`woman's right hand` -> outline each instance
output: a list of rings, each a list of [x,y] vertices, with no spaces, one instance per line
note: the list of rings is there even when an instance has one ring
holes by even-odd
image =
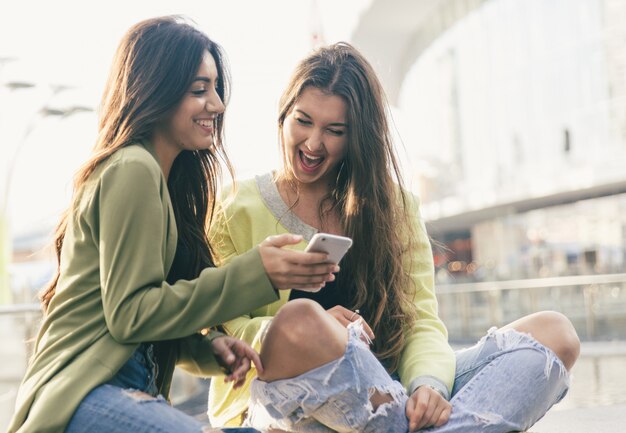
[[[369,325],[358,312],[358,310],[354,311],[346,308],[340,305],[337,305],[327,310],[327,313],[334,317],[338,321],[346,328],[353,322],[360,321],[366,334],[370,340],[374,340],[375,336],[370,326]],[[361,338],[364,342],[369,343],[364,336]]]
[[[327,282],[335,279],[333,273],[339,271],[339,266],[327,262],[327,253],[296,251],[282,248],[285,246],[297,244],[302,241],[302,235],[282,234],[267,237],[259,246],[260,255],[267,274],[274,287],[281,290],[294,289],[313,291],[319,291]]]

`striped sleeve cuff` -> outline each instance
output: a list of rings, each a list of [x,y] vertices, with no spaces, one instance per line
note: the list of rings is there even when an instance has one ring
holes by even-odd
[[[411,381],[409,388],[408,386],[409,395],[412,395],[418,387],[423,386],[428,386],[435,390],[447,400],[451,399],[450,398],[450,393],[446,385],[442,381],[435,377],[431,376],[419,376]]]

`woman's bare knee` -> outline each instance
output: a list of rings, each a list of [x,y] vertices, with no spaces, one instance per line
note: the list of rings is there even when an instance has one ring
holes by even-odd
[[[575,364],[580,352],[580,341],[574,327],[569,319],[564,315],[558,312],[552,311],[543,311],[526,316],[508,325],[503,329],[512,328],[520,332],[528,333],[545,346],[551,349],[559,358],[568,370]]]
[[[324,333],[327,329],[329,316],[326,312],[317,302],[306,299],[297,299],[287,303],[281,308],[273,319],[264,341],[279,338],[282,345],[286,344],[296,348],[301,346],[306,347],[311,341],[326,337]]]
[[[289,302],[282,307],[274,318],[267,332],[262,346],[260,355],[265,370],[263,374],[259,376],[262,380],[269,381],[296,376],[338,358],[343,355],[347,341],[347,332],[344,327],[331,316],[316,302],[305,299],[297,299]]]

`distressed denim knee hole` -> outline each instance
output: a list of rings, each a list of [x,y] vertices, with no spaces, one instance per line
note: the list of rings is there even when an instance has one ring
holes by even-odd
[[[393,402],[394,398],[392,394],[388,392],[385,393],[380,391],[375,388],[371,388],[369,391],[369,402],[371,406],[372,413],[375,414],[380,406],[384,405],[384,404]]]
[[[345,353],[342,357],[294,378],[269,382],[265,382],[255,379],[251,386],[251,397],[248,416],[244,424],[265,431],[277,429],[310,433],[327,433],[331,431],[356,431],[364,433],[384,432],[389,433],[406,433],[408,429],[408,421],[405,414],[405,404],[408,397],[402,384],[393,380],[360,337],[363,332],[362,325],[354,322],[349,328],[349,338]]]
[[[493,425],[503,425],[507,423],[505,419],[501,416],[495,413],[488,412],[486,413],[474,413],[473,415],[477,421],[477,425],[481,425],[485,427]]]
[[[139,390],[133,389],[123,389],[122,392],[125,395],[131,398],[136,401],[153,401],[158,400],[158,398]]]

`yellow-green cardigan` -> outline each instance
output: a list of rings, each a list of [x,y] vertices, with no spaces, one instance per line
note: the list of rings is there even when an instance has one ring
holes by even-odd
[[[406,337],[406,344],[403,350],[397,372],[408,393],[412,393],[419,385],[430,385],[439,390],[443,395],[448,396],[453,384],[455,369],[455,355],[447,341],[447,330],[438,316],[438,307],[434,287],[434,268],[431,247],[419,210],[418,200],[408,193],[408,204],[417,237],[417,244],[410,261],[413,265],[407,269],[417,289],[414,304],[419,318]],[[224,263],[232,263],[269,235],[291,232],[303,235],[307,242],[317,230],[301,221],[291,212],[278,193],[271,174],[267,174],[238,183],[236,197],[224,201],[224,209],[212,226],[211,244]],[[212,381],[209,396],[209,415],[212,425],[241,425],[241,416],[247,408],[250,382],[257,373],[253,368],[248,374],[245,385],[236,389],[222,381]],[[278,310],[289,298],[289,291],[280,291],[281,299],[269,305],[250,311],[245,315],[223,324],[227,332],[250,343],[256,350],[260,350],[260,339],[264,329]],[[295,248],[303,250],[307,243],[303,241]],[[356,242],[352,248],[359,248]]]
[[[159,371],[165,374],[159,390],[167,397],[175,363],[196,375],[220,374],[210,347],[211,336],[201,337],[197,331],[220,323],[279,299],[268,278],[256,248],[222,268],[205,268],[197,279],[167,284],[165,280],[173,261],[177,244],[177,230],[166,182],[151,144],[143,143],[129,146],[118,151],[98,167],[78,193],[77,205],[71,214],[62,250],[60,280],[35,343],[35,353],[18,392],[16,410],[8,432],[62,432],[81,401],[92,389],[112,378],[141,342],[170,340],[171,356],[159,359]]]

